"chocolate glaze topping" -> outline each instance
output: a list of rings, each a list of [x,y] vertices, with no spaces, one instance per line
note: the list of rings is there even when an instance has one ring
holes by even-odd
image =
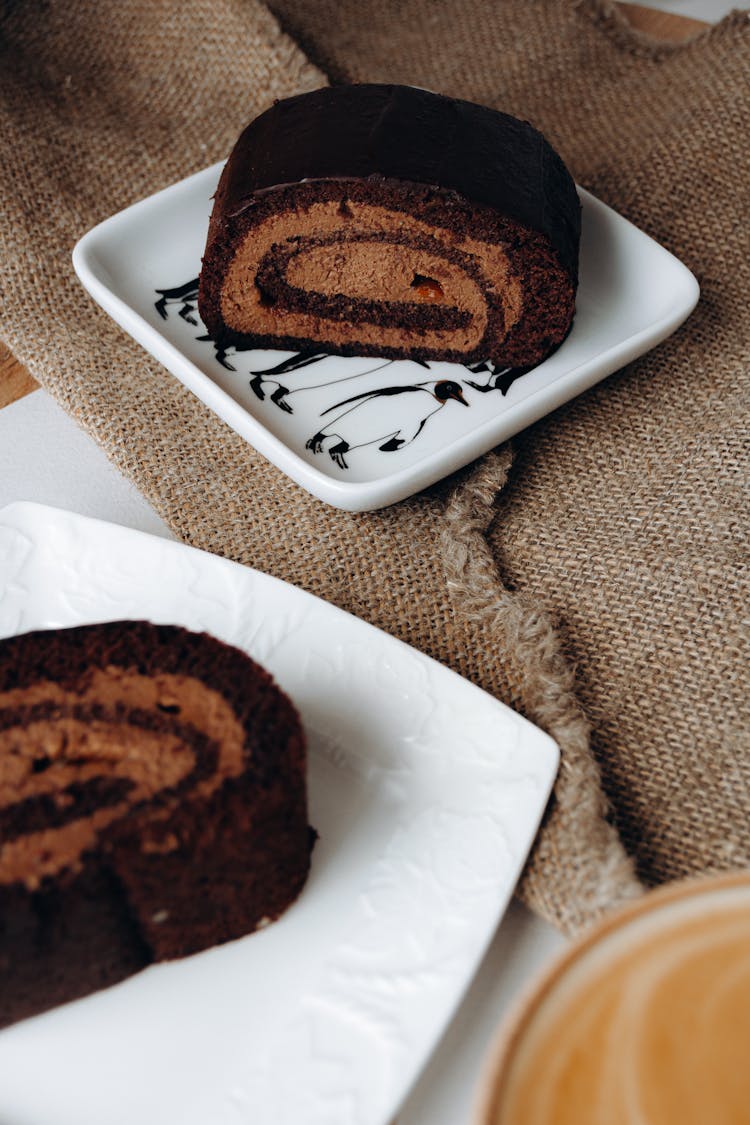
[[[386,178],[421,183],[456,192],[472,202],[492,207],[547,237],[559,256],[561,265],[575,280],[580,232],[580,207],[574,182],[560,157],[538,131],[528,123],[494,110],[411,87],[369,84],[326,88],[277,102],[247,127],[236,145],[228,175],[223,211],[230,218],[253,206],[256,193],[305,180]]]

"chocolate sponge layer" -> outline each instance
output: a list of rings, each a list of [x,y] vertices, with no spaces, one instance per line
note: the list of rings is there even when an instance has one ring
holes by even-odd
[[[200,280],[199,309],[210,334],[223,345],[299,348],[313,344],[333,352],[462,360],[489,359],[518,366],[536,363],[565,337],[574,314],[581,209],[573,181],[555,151],[531,125],[488,109],[404,86],[353,86],[327,89],[279,102],[249,125],[232,152],[217,190]]]

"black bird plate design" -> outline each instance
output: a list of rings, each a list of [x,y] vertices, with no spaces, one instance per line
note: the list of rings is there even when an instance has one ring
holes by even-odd
[[[268,410],[292,416],[300,412],[309,422],[310,433],[300,433],[295,444],[313,458],[325,458],[346,473],[365,449],[390,457],[422,439],[437,415],[445,409],[471,408],[470,388],[477,395],[498,394],[505,397],[513,383],[531,369],[527,368],[500,368],[489,360],[466,365],[397,360],[363,360],[352,373],[351,361],[315,350],[287,353],[223,348],[203,332],[195,337],[213,351],[215,360],[226,371],[236,374]],[[156,311],[165,320],[177,316],[196,329],[202,328],[197,309],[198,279],[194,278],[176,286],[157,290]],[[260,356],[271,357],[272,363],[260,364]]]

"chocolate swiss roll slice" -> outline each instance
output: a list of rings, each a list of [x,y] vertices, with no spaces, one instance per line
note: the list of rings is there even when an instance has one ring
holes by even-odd
[[[574,182],[559,156],[540,133],[527,123],[490,109],[410,87],[378,85],[355,85],[322,89],[278,102],[246,127],[225,166],[215,198],[200,277],[199,310],[208,332],[220,346],[323,350],[331,353],[464,362],[485,361],[516,367],[536,365],[564,339],[574,317],[581,210]]]
[[[295,708],[263,669],[241,652],[207,635],[143,622],[119,622],[17,636],[0,644],[0,1026],[115,982],[154,961],[180,957],[245,934],[276,918],[299,893],[308,872],[312,833],[307,824],[304,737]]]

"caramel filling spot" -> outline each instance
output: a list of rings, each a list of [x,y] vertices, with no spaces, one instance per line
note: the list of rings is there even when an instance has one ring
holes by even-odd
[[[415,274],[410,287],[415,291],[415,297],[417,301],[424,302],[439,302],[445,300],[445,293],[440,283],[433,278],[425,277],[419,274]]]

